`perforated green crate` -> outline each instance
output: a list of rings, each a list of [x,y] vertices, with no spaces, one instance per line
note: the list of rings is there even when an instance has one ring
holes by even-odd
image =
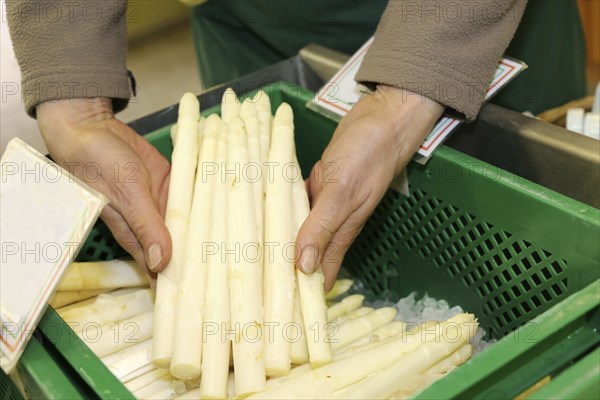
[[[578,360],[598,345],[598,315],[598,284],[589,287],[577,307],[561,302],[598,279],[600,272],[600,211],[446,147],[441,147],[425,166],[414,164],[409,166],[411,196],[407,198],[393,191],[386,195],[345,258],[344,269],[363,283],[370,299],[397,299],[416,290],[461,306],[478,317],[481,325],[494,338],[506,337],[493,347],[495,353],[511,361],[509,372],[499,358],[485,358],[487,351],[476,357],[464,367],[473,372],[458,383],[449,376],[430,388],[430,397],[452,397],[467,393],[472,397],[482,396],[490,385],[489,377],[493,376],[506,397],[515,396],[539,380],[541,373],[557,373],[566,365]],[[299,161],[306,176],[325,148],[335,128],[334,122],[304,108],[313,93],[290,84],[281,83],[266,87],[274,108],[284,100],[294,108]],[[111,383],[99,361],[86,352],[86,361],[77,360],[78,351],[68,351],[70,344],[63,339],[54,343],[64,362],[81,370],[80,378],[100,396],[121,393],[124,389],[116,379]],[[111,259],[125,254],[116,244],[103,224],[99,223],[80,253],[79,260]],[[556,347],[569,349],[569,356],[544,369],[528,368],[528,357]],[[146,136],[166,157],[170,156],[169,126]],[[544,326],[545,331],[527,339],[540,341],[535,346],[523,341],[523,328],[531,326]],[[553,306],[553,320],[540,325],[534,319]],[[52,313],[39,326],[43,333],[46,324],[60,324],[60,319]],[[503,380],[494,374],[496,363],[505,379],[517,370],[521,379]],[[576,344],[567,340],[575,332],[586,332]],[[103,377],[103,384],[93,378],[96,372]]]

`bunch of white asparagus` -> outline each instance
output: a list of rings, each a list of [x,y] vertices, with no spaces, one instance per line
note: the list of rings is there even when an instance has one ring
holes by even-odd
[[[314,398],[401,399],[408,398],[444,376],[471,356],[472,348],[469,342],[478,326],[470,314],[460,314],[442,323],[432,321],[418,325],[395,320],[396,309],[388,307],[376,309],[363,306],[364,296],[355,294],[334,302],[350,288],[352,281],[345,279],[336,282],[334,289],[325,296],[330,305],[327,309],[327,318],[337,329],[330,339],[333,350],[333,363],[315,368],[309,363],[297,362],[288,375],[267,379],[263,390],[250,398]],[[207,397],[203,393],[211,375],[203,374],[200,379],[179,379],[165,369],[156,368],[152,363],[152,291],[146,287],[119,289],[57,309],[61,316],[101,359],[112,373],[139,399],[164,399],[168,398],[197,399]],[[104,266],[106,273],[96,274],[112,278],[113,285],[130,285],[134,283],[125,273],[110,277],[116,264],[128,273],[130,265],[125,263],[106,262],[76,264],[77,268],[85,270]],[[240,397],[235,395],[235,376],[228,357],[223,363],[227,374],[224,398]],[[88,290],[111,290],[98,279],[85,285]],[[205,343],[205,353],[218,350]]]
[[[62,317],[137,398],[324,398],[403,398],[415,393],[470,357],[470,341],[477,326],[474,316],[463,313],[445,322],[412,326],[395,320],[397,309],[363,307],[363,295],[351,295],[333,303],[353,285],[349,280],[338,280],[330,293],[324,295],[322,271],[309,276],[294,268],[296,234],[309,212],[308,198],[295,155],[293,112],[284,102],[272,118],[269,98],[263,91],[241,103],[230,88],[223,95],[221,117],[215,114],[201,119],[197,97],[186,93],[181,100],[178,120],[171,132],[174,146],[166,222],[172,237],[173,251],[169,266],[158,276],[155,294],[132,262],[73,263],[53,301]]]

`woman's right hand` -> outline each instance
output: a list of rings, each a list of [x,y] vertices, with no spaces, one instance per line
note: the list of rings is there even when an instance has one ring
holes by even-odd
[[[91,99],[72,99],[42,103],[36,109],[39,128],[50,154],[56,162],[85,183],[107,196],[110,202],[102,212],[101,217],[110,229],[118,243],[131,254],[144,270],[150,274],[162,271],[166,267],[171,255],[171,239],[164,221],[170,174],[170,164],[152,145],[125,124],[114,117],[111,100],[106,98]]]

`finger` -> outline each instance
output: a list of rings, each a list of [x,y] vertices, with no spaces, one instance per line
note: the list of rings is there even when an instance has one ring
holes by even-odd
[[[118,244],[130,254],[136,261],[144,273],[150,276],[151,272],[146,266],[145,257],[140,244],[124,219],[114,208],[109,205],[104,208],[101,215],[102,220],[104,221],[110,230]]]
[[[361,213],[360,208],[354,212],[342,226],[334,236],[324,253],[323,259],[321,264],[325,280],[324,285],[325,292],[331,290],[341,267],[344,257],[352,244],[362,229],[365,221],[360,217]]]
[[[297,262],[297,267],[306,273],[313,273],[321,262],[323,258],[324,252],[339,229],[353,212],[350,201],[344,197],[350,195],[349,191],[345,191],[340,185],[326,185],[316,198],[314,202],[313,207],[306,220],[300,228],[297,238],[297,244],[300,250],[300,255]]]
[[[147,267],[153,272],[161,272],[166,266],[171,256],[172,248],[170,235],[159,211],[151,195],[147,185],[139,184],[133,184],[129,185],[119,185],[119,189],[124,191],[117,196],[118,198],[114,205],[116,209],[123,217],[139,242],[144,253]]]

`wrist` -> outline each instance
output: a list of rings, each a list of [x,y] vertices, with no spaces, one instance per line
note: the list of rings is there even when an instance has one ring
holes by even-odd
[[[56,140],[56,135],[67,135],[83,124],[110,119],[114,117],[111,98],[74,98],[47,102],[39,104],[36,108],[37,119],[39,128],[45,141],[48,139],[47,135]]]
[[[384,85],[378,85],[374,96],[379,97],[386,110],[388,117],[390,131],[393,135],[396,145],[394,150],[396,158],[396,173],[400,172],[411,160],[437,121],[443,113],[444,107],[435,101],[424,96],[407,90]]]
[[[114,118],[111,99],[102,97],[103,98],[80,98],[59,100],[42,103],[36,107],[36,112],[38,120],[50,121],[57,120],[65,124],[76,124],[89,121],[97,121]]]
[[[381,97],[389,108],[391,118],[394,123],[400,125],[404,125],[406,120],[407,115],[413,115],[416,111],[418,119],[424,123],[435,123],[443,113],[444,107],[437,102],[423,95],[412,92],[405,89],[384,85],[378,85],[374,95]]]

